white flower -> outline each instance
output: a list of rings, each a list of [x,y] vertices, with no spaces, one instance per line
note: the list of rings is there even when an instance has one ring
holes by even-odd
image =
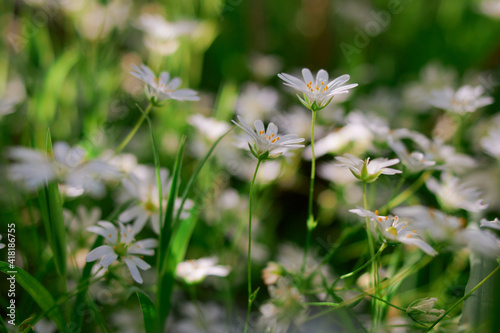
[[[127,177],[123,179],[122,183],[130,196],[136,201],[119,215],[120,222],[126,223],[134,221],[134,229],[138,231],[142,230],[147,221],[151,220],[153,231],[158,234],[160,233],[159,206],[159,190],[157,184],[156,169],[148,166],[140,165]],[[162,204],[163,212],[165,213],[166,206],[170,187],[170,183],[167,170],[161,167],[160,172],[160,176],[162,187]],[[189,215],[188,211],[193,205],[192,201],[187,200],[185,204],[183,212],[179,218],[186,219]],[[176,199],[175,206],[177,212],[182,199]]]
[[[259,120],[255,121],[254,125],[257,131],[254,131],[239,115],[237,117],[241,125],[233,120],[232,122],[250,135],[253,140],[253,145],[249,141],[248,145],[253,155],[257,158],[275,158],[281,155],[288,149],[301,148],[305,146],[297,144],[306,140],[293,134],[289,134],[281,136],[278,135],[278,127],[273,123],[269,123],[266,132],[263,122]]]
[[[439,63],[435,62],[430,62],[420,72],[420,77],[418,81],[408,84],[403,90],[403,97],[405,104],[419,112],[426,111],[430,106],[429,100],[431,99],[433,91],[441,89],[451,85],[456,81],[457,74],[455,69],[446,67]]]
[[[85,192],[95,197],[102,197],[105,193],[105,186],[103,181],[111,181],[119,179],[122,176],[119,170],[100,159],[88,160],[86,154],[85,150],[79,147],[71,148],[66,142],[56,142],[53,147],[53,157],[49,157],[46,153],[31,149],[22,147],[12,148],[8,150],[8,157],[14,161],[9,168],[9,175],[13,181],[22,181],[28,190],[33,190],[53,180],[57,180],[64,185],[67,195],[74,194],[79,195]]]
[[[369,157],[364,161],[350,154],[346,154],[343,156],[336,156],[335,159],[339,162],[335,164],[336,166],[346,168],[350,170],[356,178],[368,183],[373,182],[382,174],[387,175],[394,175],[403,172],[397,169],[387,168],[400,162],[398,159],[377,158],[371,161]]]
[[[377,236],[374,229],[374,225],[384,239],[400,242],[407,245],[414,245],[418,247],[426,253],[434,257],[437,253],[432,247],[423,240],[416,230],[411,230],[406,222],[400,221],[399,216],[382,216],[378,215],[378,211],[373,212],[360,208],[348,210],[352,213],[354,213],[362,217],[368,216],[372,223],[370,226],[373,233]]]
[[[493,229],[500,230],[500,222],[498,218],[496,218],[492,221],[488,221],[488,220],[483,218],[480,222],[480,227],[490,228]]]
[[[426,184],[429,190],[436,194],[444,207],[455,209],[463,209],[472,212],[478,212],[488,207],[488,204],[484,204],[481,198],[479,198],[480,193],[476,188],[470,187],[465,184],[460,182],[459,178],[455,177],[448,173],[444,172],[441,175],[441,184],[435,178],[431,178],[426,181]]]
[[[253,83],[248,83],[242,90],[238,98],[236,105],[236,114],[246,119],[251,122],[264,118],[272,112],[276,110],[279,99],[279,95],[273,88],[267,87],[260,88],[259,86]]]
[[[452,88],[448,87],[438,91],[433,91],[433,98],[431,98],[430,103],[434,106],[441,109],[462,115],[468,112],[473,112],[482,107],[493,103],[493,98],[486,96],[481,96],[484,92],[484,88],[481,86],[472,87],[472,86],[467,85],[460,88],[455,92]]]
[[[482,230],[478,228],[474,225],[471,225],[457,235],[457,239],[469,248],[473,252],[482,254],[488,257],[495,258],[500,258],[500,239],[496,235],[491,232],[487,230]]]
[[[344,85],[350,78],[350,76],[346,74],[339,77],[329,82],[329,76],[327,72],[322,69],[318,71],[315,80],[309,68],[302,69],[303,80],[300,79],[285,73],[278,74],[278,77],[283,80],[285,85],[289,86],[298,91],[304,93],[304,98],[299,97],[299,99],[303,105],[313,111],[319,110],[327,106],[335,95],[340,94],[348,93],[350,89],[355,87],[359,84],[354,84]]]
[[[300,327],[307,317],[306,306],[302,304],[305,300],[305,296],[301,295],[298,289],[293,285],[291,281],[285,278],[280,278],[275,285],[268,285],[268,291],[271,299],[258,308],[262,315],[260,324],[262,328],[259,332],[270,332],[283,333],[288,332],[289,325],[293,323],[293,324]]]
[[[488,135],[481,139],[480,144],[486,153],[495,158],[500,159],[500,126],[498,125],[495,127],[490,129]]]
[[[135,241],[135,237],[138,231],[131,227],[126,227],[119,222],[120,233],[112,222],[105,221],[101,221],[97,223],[101,226],[92,226],[86,229],[103,237],[109,245],[103,245],[96,248],[89,252],[86,258],[86,262],[91,262],[96,260],[102,258],[99,264],[105,269],[112,263],[119,258],[125,262],[134,280],[139,283],[144,283],[138,269],[146,270],[152,267],[137,255],[141,255],[154,256],[154,249],[157,245],[157,240],[152,238],[139,241]]]
[[[6,245],[2,243],[0,243],[0,249],[3,249]],[[2,235],[0,235],[0,241],[2,239]]]
[[[5,115],[11,114],[16,111],[15,106],[23,101],[26,97],[26,93],[23,81],[19,77],[15,77],[7,82],[7,86],[5,87],[5,91],[3,92],[3,96],[0,96],[0,118]]]
[[[139,18],[139,27],[145,32],[155,38],[163,40],[172,39],[178,38],[183,35],[187,35],[192,34],[196,30],[198,26],[198,22],[194,21],[183,20],[175,22],[167,22],[161,15],[155,14],[155,15],[144,13]]]
[[[475,160],[471,157],[465,154],[461,154],[456,152],[454,147],[445,144],[440,140],[431,140],[421,133],[403,128],[392,131],[390,136],[393,141],[398,140],[400,141],[405,139],[409,139],[417,146],[424,156],[424,160],[429,161],[435,161],[436,163],[435,168],[439,170],[450,171],[457,173],[461,173],[475,166],[476,164]]]
[[[24,147],[8,148],[7,155],[8,158],[14,160],[14,162],[8,169],[9,178],[17,182],[22,182],[28,190],[34,190],[42,186],[55,178],[56,174],[51,161],[45,153]]]
[[[184,261],[178,264],[176,268],[176,276],[184,281],[189,284],[199,283],[205,279],[208,275],[215,276],[225,277],[230,273],[231,269],[229,266],[216,265],[218,260],[216,257],[209,257],[207,258],[201,258],[197,260],[190,260]]]
[[[223,122],[211,117],[206,117],[200,114],[196,114],[189,117],[188,122],[198,130],[205,137],[211,141],[215,141],[223,134],[229,130],[230,126],[225,122]]]
[[[480,4],[480,10],[482,13],[495,19],[500,19],[500,1],[496,0],[482,0]]]
[[[393,212],[411,225],[411,227],[416,229],[420,232],[429,234],[431,238],[437,241],[454,240],[455,232],[459,230],[464,223],[464,220],[455,216],[448,215],[439,210],[419,205],[403,207],[397,207],[393,209]]]
[[[433,167],[437,162],[430,160],[428,156],[423,153],[419,151],[414,151],[410,153],[402,141],[395,139],[391,134],[388,137],[387,143],[398,156],[401,160],[403,164],[407,167],[410,172],[416,173],[429,168]]]
[[[155,100],[162,101],[170,99],[181,101],[198,101],[199,99],[196,91],[189,89],[177,89],[181,84],[181,79],[177,77],[171,78],[169,72],[163,72],[157,77],[150,68],[143,64],[139,67],[133,64],[134,71],[130,73],[147,84],[146,89],[148,98],[154,98]]]

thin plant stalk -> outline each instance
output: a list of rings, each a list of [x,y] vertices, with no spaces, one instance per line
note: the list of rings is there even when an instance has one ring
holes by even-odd
[[[311,164],[310,187],[309,192],[308,211],[307,228],[306,243],[305,243],[303,260],[301,269],[301,273],[304,274],[307,259],[307,255],[310,244],[312,232],[316,226],[313,214],[313,201],[314,193],[315,171],[315,163],[316,165],[314,146],[314,133],[316,117],[316,111],[310,110],[312,111],[311,134],[311,145],[312,157]]]
[[[122,142],[117,149],[116,148],[115,154],[119,154],[128,144],[130,141],[134,136],[140,127],[143,122],[146,118],[145,116],[147,116],[152,109],[153,105],[150,101],[148,106],[139,119],[134,127],[124,140]]]
[[[374,246],[374,241],[372,236],[370,224],[370,220],[368,216],[365,217],[366,225],[366,230],[368,239],[368,243],[372,267],[372,284],[376,298],[378,296],[377,288],[378,284],[378,263],[375,257]],[[372,305],[374,312],[373,316],[374,320],[373,327],[376,329],[379,313],[378,304],[376,299],[372,299]],[[363,184],[363,193],[364,209],[368,211],[367,190],[367,184],[365,181]]]
[[[397,206],[405,201],[415,193],[426,181],[432,174],[433,170],[427,170],[426,172],[422,173],[420,177],[411,185],[406,189],[394,198],[387,203],[388,204],[384,206],[379,210],[383,213]]]
[[[251,306],[253,302],[252,296],[251,277],[251,239],[252,213],[253,191],[256,178],[260,165],[264,161],[259,158],[257,163],[251,184],[249,198],[249,213],[248,236],[248,251],[247,256],[248,264],[248,302],[246,319],[244,332],[246,333],[248,330],[248,326],[250,314]]]
[[[487,276],[473,288],[466,294],[456,302],[441,316],[430,326],[429,326],[425,332],[429,332],[430,331],[444,318],[457,306],[461,303],[466,299],[475,291],[489,279],[500,269],[500,265],[499,265]]]

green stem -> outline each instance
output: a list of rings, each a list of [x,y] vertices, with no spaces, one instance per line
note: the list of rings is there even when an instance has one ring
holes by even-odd
[[[134,127],[124,140],[122,142],[117,149],[116,148],[115,154],[119,154],[127,145],[134,136],[138,130],[145,119],[145,115],[148,115],[151,110],[152,110],[153,104],[150,102],[148,106],[144,112],[141,116],[138,121]]]
[[[380,248],[374,257],[373,257],[368,261],[360,267],[353,271],[349,273],[343,275],[338,279],[345,279],[352,276],[356,274],[360,271],[362,270],[370,264],[376,259],[380,256],[387,246],[386,243],[382,243],[381,247]]]
[[[432,174],[433,170],[428,170],[422,174],[412,185],[402,192],[397,196],[391,200],[390,200],[388,204],[379,209],[383,215],[392,208],[397,206],[405,201],[417,191],[425,182]]]
[[[259,158],[255,170],[251,184],[249,198],[249,213],[248,236],[248,244],[247,263],[248,269],[247,267],[248,273],[248,302],[246,319],[244,332],[246,333],[248,330],[248,326],[250,314],[251,307],[253,302],[252,299],[251,275],[251,239],[252,213],[253,191],[256,178],[260,165],[264,161]]]
[[[314,192],[315,170],[315,163],[316,165],[314,146],[314,133],[316,117],[316,111],[310,110],[312,111],[311,134],[311,145],[312,157],[311,164],[310,187],[309,192],[308,211],[307,230],[306,241],[304,249],[304,253],[302,265],[301,270],[302,276],[304,273],[307,259],[307,255],[310,244],[312,232],[316,226],[313,214],[313,204]]]
[[[368,243],[372,267],[372,284],[376,298],[378,296],[377,288],[378,284],[378,263],[375,257],[374,248],[374,242],[373,237],[371,231],[370,220],[368,216],[365,217],[366,226],[366,230],[368,239]],[[377,326],[378,316],[378,303],[376,299],[372,299],[372,306],[374,310],[373,316],[374,320],[373,327],[375,332]],[[364,209],[368,211],[367,188],[367,184],[365,181],[363,184],[363,193]]]
[[[466,299],[490,278],[500,269],[500,265],[495,268],[495,269],[472,289],[460,299],[456,302],[441,316],[429,327],[427,329],[425,332],[429,332],[431,330],[457,306],[461,303]]]

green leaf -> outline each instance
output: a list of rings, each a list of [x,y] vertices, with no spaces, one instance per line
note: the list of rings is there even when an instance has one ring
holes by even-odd
[[[183,260],[190,240],[197,221],[196,206],[191,211],[190,218],[176,224],[171,237],[171,243],[165,256],[166,260],[164,273],[159,277],[157,299],[158,310],[160,321],[160,327],[164,327],[170,308],[170,301],[175,281],[175,271],[177,264]]]
[[[160,227],[160,231],[158,255],[158,276],[161,276],[163,272],[163,268],[166,261],[166,256],[163,255],[168,251],[174,218],[175,203],[178,193],[178,188],[180,180],[180,174],[182,162],[183,151],[186,138],[185,135],[181,141],[174,167],[174,170],[171,181],[171,185],[165,214],[165,218],[162,225]]]
[[[39,195],[39,200],[42,217],[49,244],[53,253],[56,270],[61,277],[64,277],[66,273],[66,265],[67,261],[66,256],[67,252],[66,239],[66,232],[62,210],[62,203],[57,182],[50,182],[38,191]],[[50,131],[47,132],[46,145],[48,154],[52,156],[52,145]],[[63,285],[63,290],[65,290],[65,286]],[[65,279],[63,279],[65,284]]]
[[[54,300],[51,294],[41,283],[28,273],[18,267],[16,267],[12,270],[7,262],[0,261],[0,270],[6,274],[15,276],[16,281],[33,299],[43,311],[46,311],[49,317],[56,325],[61,332],[63,332],[65,327],[65,322],[61,312]],[[12,274],[8,272],[15,271],[16,273]]]
[[[136,292],[137,296],[138,296],[143,316],[144,320],[145,330],[146,333],[156,333],[160,332],[158,318],[155,306],[153,302],[145,292],[141,290]]]

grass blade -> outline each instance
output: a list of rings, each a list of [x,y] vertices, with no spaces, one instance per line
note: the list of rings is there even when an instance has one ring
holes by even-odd
[[[197,221],[196,207],[194,207],[191,212],[190,217],[182,222],[177,224],[173,231],[169,248],[165,258],[165,269],[158,284],[162,286],[161,293],[158,293],[158,306],[160,318],[160,327],[164,327],[165,322],[168,317],[170,309],[170,301],[175,281],[175,270],[178,263],[184,259],[187,248]]]
[[[12,269],[8,263],[0,261],[0,270],[6,274],[10,275],[9,271],[15,271],[15,281],[29,294],[42,310],[47,311],[48,315],[54,322],[58,328],[59,331],[64,332],[65,325],[65,321],[60,309],[56,304],[51,294],[41,283],[28,273],[20,268],[16,267]]]
[[[167,317],[168,317],[168,309],[170,302],[170,295],[169,291],[171,286],[165,284],[169,280],[164,278],[167,259],[167,253],[170,242],[175,206],[175,200],[177,196],[183,152],[186,137],[183,137],[179,148],[175,163],[174,170],[171,181],[171,185],[163,224],[160,229],[159,246],[157,256],[157,293],[156,297],[160,323],[160,327],[163,327]]]
[[[66,273],[66,258],[67,254],[66,239],[66,232],[62,210],[62,203],[57,182],[50,182],[41,189],[39,191],[39,200],[42,217],[49,244],[53,253],[56,270],[61,277],[64,277]],[[52,145],[50,131],[47,132],[46,145],[48,154],[52,156]],[[64,284],[63,286],[62,286],[65,291]]]
[[[235,128],[233,127],[219,137],[213,144],[200,163],[192,176],[189,180],[183,195],[181,204],[178,210],[176,215],[175,222],[176,224],[178,222],[185,203],[189,195],[193,185],[201,170],[213,152],[220,141]]]
[[[153,302],[145,292],[141,290],[136,292],[138,297],[143,315],[145,328],[145,333],[156,333],[160,332],[158,324],[158,318],[155,306]]]

